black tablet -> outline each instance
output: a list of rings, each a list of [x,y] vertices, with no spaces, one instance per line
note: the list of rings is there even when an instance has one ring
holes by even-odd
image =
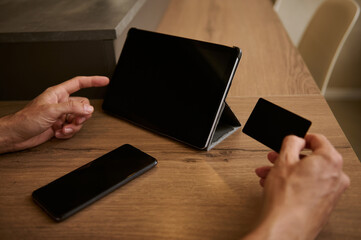
[[[132,28],[129,31],[114,73],[108,86],[103,105],[103,109],[109,113],[156,132],[167,136],[201,149],[209,148],[224,109],[229,107],[224,103],[241,55],[240,49],[236,47],[231,47],[147,31]],[[227,124],[233,122],[226,119],[222,121]]]

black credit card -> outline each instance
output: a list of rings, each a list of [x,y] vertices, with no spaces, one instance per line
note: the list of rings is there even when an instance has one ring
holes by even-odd
[[[279,152],[284,138],[289,135],[295,135],[299,137],[304,138],[308,130],[311,125],[310,121],[291,112],[268,101],[262,98],[260,98],[257,103],[245,125],[243,129],[244,133],[258,141],[274,150],[274,151]]]

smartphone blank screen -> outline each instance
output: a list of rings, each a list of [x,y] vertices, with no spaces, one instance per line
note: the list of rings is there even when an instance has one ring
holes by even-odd
[[[32,195],[34,201],[38,204],[56,221],[60,221],[70,216],[98,199],[145,172],[157,164],[156,159],[130,145],[126,144],[73,171],[58,179],[34,191]]]

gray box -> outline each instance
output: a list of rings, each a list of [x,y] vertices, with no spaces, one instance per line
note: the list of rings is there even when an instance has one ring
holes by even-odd
[[[33,98],[49,87],[76,76],[102,75],[110,77],[112,74],[121,51],[128,29],[134,27],[149,30],[155,30],[163,16],[170,0],[62,0],[58,1],[40,0],[0,0],[0,100],[28,100]],[[79,91],[76,95],[85,96],[89,98],[102,98],[106,88],[94,88]]]

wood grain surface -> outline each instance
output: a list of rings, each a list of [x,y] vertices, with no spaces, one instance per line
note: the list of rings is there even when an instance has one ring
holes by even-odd
[[[15,153],[0,155],[0,238],[5,239],[40,239],[45,238],[78,239],[82,238],[95,239],[238,239],[252,228],[259,214],[262,194],[254,169],[259,166],[268,165],[266,158],[269,149],[239,131],[229,137],[209,152],[196,150],[180,143],[152,133],[129,123],[107,115],[101,111],[101,100],[94,100],[95,112],[79,134],[68,140],[60,140],[54,139],[35,148]],[[31,199],[32,191],[125,143],[132,144],[158,159],[159,163],[157,167],[112,193],[61,223],[54,223]],[[310,131],[325,134],[345,158],[344,169],[351,179],[351,186],[341,199],[319,239],[357,239],[361,234],[360,224],[361,206],[359,199],[361,192],[360,164],[350,145],[341,130],[322,96],[291,96],[269,97],[267,99],[309,119],[313,122]],[[258,98],[254,97],[229,97],[228,102],[241,122],[245,123]],[[24,102],[0,102],[0,116],[11,110],[23,107]]]
[[[185,145],[137,127],[127,122],[107,115],[101,111],[101,100],[93,100],[96,111],[79,134],[68,140],[53,139],[37,147],[19,152],[0,155],[0,239],[238,239],[251,229],[259,216],[262,197],[262,189],[254,172],[256,167],[268,164],[266,157],[269,149],[239,131],[230,136],[209,152],[196,150]],[[244,54],[238,69],[227,101],[241,122],[245,123],[259,97],[263,97],[312,121],[310,132],[317,132],[326,135],[344,158],[344,169],[351,179],[351,186],[342,197],[331,217],[318,239],[359,239],[361,235],[361,200],[361,184],[360,163],[297,51],[293,46],[268,0],[173,0],[170,5],[158,29],[161,32],[243,48]],[[61,223],[54,223],[31,199],[32,191],[114,149],[126,143],[131,144],[158,159],[158,166]],[[27,102],[0,102],[0,116],[16,111],[24,106]]]
[[[166,13],[158,28],[160,32],[231,46],[237,46],[242,49],[243,53],[229,96],[256,96],[310,94],[318,94],[319,90],[297,50],[293,45],[278,17],[275,13],[269,0],[204,0],[200,1],[188,0],[174,0],[170,4]]]

